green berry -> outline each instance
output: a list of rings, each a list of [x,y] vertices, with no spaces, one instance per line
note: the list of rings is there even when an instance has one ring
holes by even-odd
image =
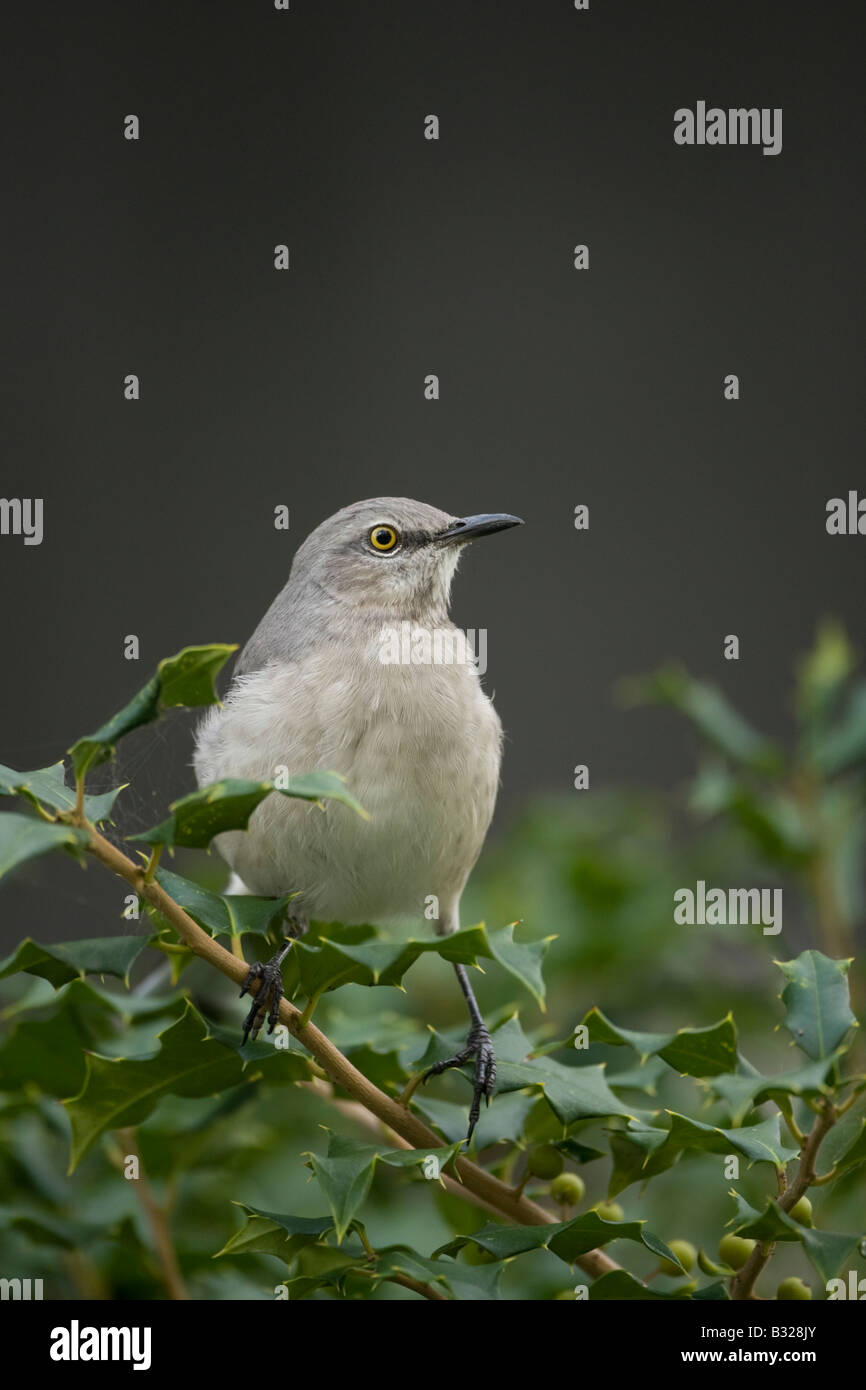
[[[735,1270],[742,1269],[755,1247],[755,1241],[732,1234],[726,1234],[722,1239],[719,1245],[719,1257],[726,1265]]]
[[[554,1200],[563,1205],[574,1205],[582,1200],[585,1194],[585,1185],[583,1181],[576,1173],[563,1173],[554,1179],[550,1186],[550,1193]]]
[[[554,1297],[554,1301],[574,1301],[576,1297],[572,1289],[559,1291]]]
[[[806,1196],[802,1196],[794,1206],[790,1210],[788,1214],[792,1219],[802,1224],[810,1227],[813,1225],[812,1216],[812,1205],[810,1199]]]
[[[681,1277],[684,1269],[688,1273],[693,1267],[697,1257],[697,1252],[694,1246],[686,1240],[676,1239],[668,1243],[670,1250],[675,1254],[681,1265],[682,1270],[672,1262],[666,1259],[660,1261],[659,1269],[661,1273],[676,1277]]]
[[[606,1202],[597,1204],[595,1211],[600,1218],[607,1221],[622,1222],[625,1218],[625,1214],[621,1205],[615,1202]]]
[[[779,1285],[776,1294],[777,1299],[783,1301],[799,1301],[810,1300],[812,1296],[811,1288],[800,1279],[796,1277],[785,1278]]]
[[[533,1176],[545,1180],[552,1180],[562,1173],[564,1162],[562,1153],[553,1145],[539,1145],[530,1150],[527,1161],[528,1170]]]

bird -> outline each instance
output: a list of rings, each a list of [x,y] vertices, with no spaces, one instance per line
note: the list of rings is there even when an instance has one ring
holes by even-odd
[[[380,497],[347,505],[317,526],[297,548],[288,579],[240,654],[226,696],[206,714],[197,731],[193,764],[200,787],[225,778],[272,779],[277,767],[296,775],[325,769],[339,774],[369,815],[366,820],[333,799],[322,808],[274,793],[257,806],[245,831],[223,832],[214,843],[233,873],[227,891],[278,897],[290,894],[282,947],[269,962],[251,964],[241,995],[259,982],[243,1032],[256,1038],[266,1016],[273,1032],[283,991],[281,967],[290,947],[313,921],[379,925],[429,919],[431,904],[439,907],[433,926],[443,936],[460,928],[460,898],[486,838],[499,786],[503,736],[500,720],[482,684],[475,660],[449,616],[450,589],[461,554],[477,539],[524,523],[507,512],[457,516],[410,498]],[[473,1088],[467,1143],[496,1086],[495,1050],[463,964],[454,967],[468,1009],[470,1027],[464,1048],[429,1068],[422,1079],[473,1062]],[[418,644],[417,633],[440,636],[438,661],[436,641]],[[414,640],[393,645],[393,635],[409,632]]]

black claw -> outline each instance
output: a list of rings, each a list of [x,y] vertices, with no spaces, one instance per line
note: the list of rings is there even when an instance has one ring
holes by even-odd
[[[440,1074],[450,1068],[461,1067],[474,1056],[476,1060],[473,1081],[473,1098],[469,1114],[469,1123],[466,1143],[470,1143],[479,1118],[482,1096],[488,1106],[495,1086],[496,1072],[495,1052],[487,1028],[482,1024],[473,1026],[469,1034],[465,1048],[453,1056],[431,1066],[421,1079],[425,1084],[429,1077]]]
[[[257,979],[260,983],[243,1026],[243,1045],[251,1038],[256,1039],[266,1018],[268,1022],[268,1034],[273,1033],[279,1018],[279,1010],[284,991],[281,970],[281,965],[291,943],[287,942],[266,964],[256,962],[250,967],[240,992],[240,998],[247,994]]]

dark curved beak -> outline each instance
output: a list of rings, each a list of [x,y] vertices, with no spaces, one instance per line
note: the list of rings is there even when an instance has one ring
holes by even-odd
[[[455,522],[446,530],[437,534],[434,539],[437,543],[456,544],[465,542],[515,526],[523,524],[522,519],[509,514],[480,514],[463,518]]]

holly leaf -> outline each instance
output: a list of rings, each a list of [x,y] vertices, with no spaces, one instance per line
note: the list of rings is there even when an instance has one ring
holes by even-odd
[[[737,1212],[731,1223],[732,1229],[740,1236],[762,1240],[800,1242],[806,1254],[825,1286],[859,1245],[860,1236],[822,1231],[802,1225],[781,1209],[775,1200],[769,1199],[763,1212],[757,1213],[738,1193],[731,1191],[737,1205]]]
[[[512,923],[486,936],[490,955],[531,994],[541,1011],[545,1012],[545,986],[542,973],[542,965],[550,943],[557,938],[553,935],[531,942],[516,942],[513,935],[516,923]]]
[[[333,1216],[305,1217],[279,1214],[263,1210],[245,1203],[236,1202],[247,1215],[243,1227],[233,1234],[215,1257],[254,1253],[272,1254],[288,1262],[302,1249],[308,1245],[317,1243],[334,1230]]]
[[[744,1084],[733,1092],[713,1082],[712,1089],[729,1101],[735,1096],[737,1102],[736,1109],[741,1114],[746,1113],[750,1107],[758,1105],[767,1100],[795,1096],[803,1098],[829,1094],[833,1088],[827,1083],[827,1077],[838,1059],[843,1054],[841,1049],[827,1058],[823,1058],[787,1072],[768,1077],[749,1077],[735,1078]]]
[[[0,764],[0,795],[12,796],[17,795],[23,796],[35,806],[46,806],[55,811],[69,812],[76,807],[76,791],[66,786],[64,763],[60,761],[46,768],[28,772],[18,772]],[[96,824],[108,818],[114,802],[122,787],[118,787],[106,793],[85,797],[84,810],[87,819]]]
[[[592,1210],[568,1221],[528,1227],[489,1223],[472,1234],[457,1236],[434,1252],[434,1258],[440,1255],[454,1255],[467,1245],[472,1244],[492,1255],[497,1260],[506,1260],[529,1251],[546,1248],[568,1264],[573,1264],[581,1255],[619,1239],[625,1239],[643,1245],[655,1254],[682,1268],[675,1255],[666,1244],[647,1229],[644,1221],[607,1221]]]
[[[669,1130],[659,1127],[649,1126],[638,1120],[632,1120],[625,1130],[610,1132],[609,1141],[613,1162],[607,1195],[612,1199],[636,1181],[643,1181],[672,1166],[679,1157],[679,1151],[673,1148],[664,1149],[669,1137]]]
[[[497,1097],[496,1104],[483,1110],[473,1135],[473,1147],[478,1151],[500,1142],[515,1143],[522,1135],[528,1114],[537,1101],[532,1097],[516,1092]],[[440,1100],[420,1090],[412,1097],[415,1108],[451,1142],[464,1139],[466,1132],[466,1112],[464,1106]]]
[[[427,1259],[405,1245],[381,1249],[375,1268],[377,1282],[387,1280],[398,1273],[432,1285],[461,1301],[492,1301],[501,1298],[498,1286],[503,1272],[502,1263],[486,1266],[470,1266],[463,1263],[446,1259]]]
[[[670,1110],[671,1127],[664,1145],[660,1147],[659,1153],[679,1152],[688,1149],[696,1149],[725,1154],[735,1151],[746,1157],[750,1163],[769,1162],[776,1167],[783,1167],[797,1150],[797,1145],[787,1140],[780,1132],[780,1116],[774,1115],[758,1124],[729,1129],[708,1125]]]
[[[623,1105],[607,1084],[604,1065],[567,1066],[547,1057],[520,1063],[505,1061],[497,1062],[497,1091],[505,1093],[530,1087],[541,1090],[559,1120],[567,1126],[582,1118],[613,1116],[631,1117],[632,1112]]]
[[[479,959],[492,959],[500,963],[539,1000],[538,990],[543,988],[538,965],[549,942],[538,942],[527,945],[513,942],[513,924],[490,933],[483,923],[443,936],[434,936],[428,939],[389,940],[370,925],[347,927],[333,923],[323,924],[295,943],[288,965],[286,987],[290,997],[300,989],[309,998],[348,983],[376,986],[398,986],[409,969],[424,954],[435,954],[450,962],[476,966]]]
[[[251,1059],[247,1048],[245,1056],[215,1037],[203,1017],[188,1001],[184,1013],[160,1034],[160,1050],[146,1057],[111,1058],[92,1053],[87,1055],[87,1072],[81,1092],[65,1104],[72,1131],[71,1172],[104,1131],[138,1124],[145,1120],[163,1097],[170,1094],[189,1098],[212,1096],[259,1076],[265,1066],[269,1080],[291,1081],[307,1077],[309,1067],[301,1054],[271,1047],[266,1055],[257,1050]]]
[[[307,1164],[315,1175],[331,1209],[337,1241],[341,1243],[351,1226],[357,1212],[368,1194],[376,1165],[380,1162],[399,1168],[423,1167],[433,1161],[433,1180],[438,1180],[440,1174],[461,1149],[461,1140],[444,1147],[429,1149],[391,1150],[363,1144],[331,1134],[326,1156],[307,1153]]]
[[[293,895],[287,895],[281,898],[260,897],[252,895],[222,895],[211,892],[190,880],[163,868],[158,868],[155,875],[157,882],[199,925],[213,936],[241,937],[245,934],[267,935],[272,925],[282,918]]]
[[[147,936],[118,936],[47,945],[38,943],[29,938],[22,941],[13,954],[0,964],[0,978],[23,972],[44,978],[57,988],[77,978],[82,980],[85,975],[112,975],[128,983],[130,969],[140,953],[150,940]]]
[[[631,1046],[643,1060],[656,1053],[680,1074],[703,1077],[734,1071],[737,1064],[737,1037],[735,1025],[730,1014],[718,1023],[703,1029],[684,1028],[672,1033],[638,1032],[617,1027],[596,1008],[592,1008],[583,1019],[591,1042]]]
[[[861,1236],[829,1232],[806,1227],[802,1229],[801,1242],[808,1258],[818,1274],[823,1285],[836,1276],[839,1270],[859,1246]]]
[[[830,1058],[857,1022],[850,1008],[847,976],[851,960],[831,960],[816,950],[807,950],[794,960],[777,963],[788,983],[782,992],[781,999],[786,1008],[785,1025],[799,1047],[812,1059]]]
[[[213,644],[186,648],[177,654],[160,662],[156,673],[122,710],[113,716],[92,734],[78,740],[70,750],[76,779],[84,776],[89,769],[111,759],[120,738],[134,729],[155,720],[164,709],[177,706],[198,706],[216,703],[218,699],[213,682],[215,676],[235,649],[235,645]]]
[[[625,1270],[615,1270],[604,1274],[590,1285],[588,1295],[590,1301],[679,1301],[689,1297],[689,1287],[685,1286],[671,1292],[663,1293],[649,1288],[631,1274]]]
[[[76,1010],[62,997],[55,997],[51,1008],[39,1018],[26,1018],[15,1025],[0,1047],[0,1086],[6,1090],[26,1085],[36,1085],[49,1095],[62,1098],[77,1094],[84,1080],[85,1064],[83,1048],[94,1042],[91,1032],[84,1027]]]
[[[779,1241],[794,1242],[802,1239],[805,1228],[794,1220],[780,1208],[775,1200],[770,1197],[762,1211],[755,1210],[739,1193],[732,1189],[731,1194],[735,1201],[737,1209],[734,1217],[727,1223],[731,1228],[731,1232],[742,1237],[763,1241]]]
[[[636,1066],[608,1073],[607,1077],[608,1085],[615,1090],[636,1090],[651,1096],[656,1096],[661,1079],[666,1073],[666,1065],[659,1056],[649,1058]]]
[[[836,1161],[835,1168],[838,1175],[852,1171],[866,1162],[866,1119],[863,1119],[853,1140]]]
[[[286,786],[278,786],[272,781],[255,781],[243,779],[226,779],[210,784],[172,803],[169,817],[157,825],[127,838],[148,843],[206,849],[215,837],[228,831],[245,830],[253,812],[262,801],[272,793],[316,803],[324,810],[323,802],[327,798],[341,802],[363,817],[369,819],[367,813],[347,790],[341,777],[335,773],[318,773],[292,779]]]
[[[27,860],[31,859],[60,848],[82,851],[89,841],[89,836],[86,831],[66,825],[50,823],[32,816],[9,811],[0,815],[0,877]]]

